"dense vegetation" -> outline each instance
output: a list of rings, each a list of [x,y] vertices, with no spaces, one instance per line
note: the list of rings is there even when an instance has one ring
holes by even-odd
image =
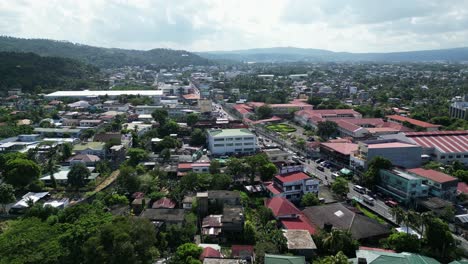
[[[0,80],[0,91],[4,92],[12,88],[22,88],[23,92],[42,92],[42,90],[61,89],[70,89],[91,87],[93,82],[92,78],[99,72],[98,68],[83,63],[75,60],[63,58],[51,57],[42,57],[32,53],[0,52]]]
[[[0,51],[33,52],[43,56],[55,56],[76,59],[96,66],[105,68],[118,67],[133,65],[147,65],[152,64],[158,66],[177,66],[200,65],[209,65],[211,61],[197,55],[181,50],[159,49],[153,49],[148,51],[102,48],[62,41],[56,41],[44,39],[24,39],[9,37],[0,37]]]

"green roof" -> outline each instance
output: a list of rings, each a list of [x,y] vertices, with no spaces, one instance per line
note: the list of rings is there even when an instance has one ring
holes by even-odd
[[[105,143],[103,142],[88,142],[83,144],[83,143],[75,145],[73,149],[75,151],[80,151],[88,149],[99,150],[103,150],[105,146]]]
[[[219,129],[215,130],[208,130],[208,133],[213,137],[226,137],[245,136],[252,136],[253,134],[250,130],[246,129]]]
[[[468,264],[468,260],[456,260],[458,261],[453,261],[448,264]]]
[[[264,260],[264,264],[305,264],[305,257],[303,256],[293,256],[279,255],[265,254]]]
[[[404,252],[400,253],[385,252],[381,251],[371,250],[360,250],[356,251],[356,259],[361,258],[365,258],[368,264],[391,264],[395,263],[408,264],[439,264],[441,263],[432,258],[416,254]]]

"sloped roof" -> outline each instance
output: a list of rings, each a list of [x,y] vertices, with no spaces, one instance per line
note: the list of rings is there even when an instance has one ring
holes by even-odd
[[[430,169],[419,168],[415,168],[413,169],[409,169],[408,171],[417,175],[431,180],[435,182],[442,183],[454,181],[457,181],[457,178],[451,176],[441,172]]]
[[[219,258],[221,257],[221,253],[217,250],[214,249],[210,247],[205,247],[202,252],[199,258],[200,260],[204,260],[206,258]]]
[[[265,202],[265,206],[271,209],[275,217],[279,217],[287,215],[298,215],[302,214],[300,210],[295,207],[290,201],[283,197],[272,197],[274,198],[267,199]]]
[[[305,264],[305,257],[303,256],[293,256],[281,255],[265,254],[264,260],[264,264]]]

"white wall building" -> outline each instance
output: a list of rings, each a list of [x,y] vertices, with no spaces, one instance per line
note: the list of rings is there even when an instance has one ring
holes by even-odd
[[[252,132],[247,129],[217,129],[213,130],[208,130],[208,147],[212,154],[217,155],[222,155],[238,153],[242,153],[246,154],[253,153],[258,149],[257,140],[256,136]]]

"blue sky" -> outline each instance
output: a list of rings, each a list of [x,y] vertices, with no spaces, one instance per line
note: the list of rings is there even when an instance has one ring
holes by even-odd
[[[325,49],[336,51],[365,52],[381,52],[447,48],[468,46],[468,0],[426,0],[422,1],[410,0],[251,0],[170,0],[164,1],[152,0],[119,1],[115,0],[0,0],[0,35],[5,35],[29,38],[45,38],[69,41],[99,46],[138,49],[164,48],[183,49],[193,51],[226,50],[288,46]]]

